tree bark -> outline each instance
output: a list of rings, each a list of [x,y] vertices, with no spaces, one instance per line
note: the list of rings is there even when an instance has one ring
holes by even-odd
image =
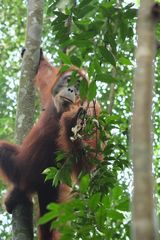
[[[34,107],[34,87],[33,80],[37,71],[39,63],[40,57],[40,52],[41,34],[42,30],[43,12],[43,0],[29,0],[28,3],[27,29],[26,33],[25,48],[26,50],[23,58],[21,70],[21,75],[19,88],[18,99],[17,113],[16,120],[16,129],[15,138],[17,143],[21,143],[25,136],[33,125]]]
[[[34,83],[33,81],[37,71],[39,63],[40,57],[40,48],[42,28],[43,16],[43,0],[29,0],[28,5],[27,28],[26,33],[25,48],[26,50],[23,59],[22,63],[20,83],[19,88],[17,109],[16,122],[16,127],[15,138],[17,143],[20,144],[32,126],[34,117],[34,100],[35,94],[34,87]],[[12,218],[13,240],[33,240],[33,229],[32,210],[33,206],[29,201],[28,204],[21,204],[17,205],[13,211]]]
[[[155,40],[155,23],[152,17],[152,7],[155,1],[151,0],[141,0],[138,18],[138,47],[136,53],[136,60],[137,64],[134,81],[133,108],[133,114],[131,138],[131,150],[133,162],[134,186],[132,212],[132,239],[137,240],[153,240],[157,239],[154,209],[155,208],[154,203],[153,177],[152,166],[153,162],[152,155],[152,136],[153,132],[152,125],[152,99],[154,79],[154,69],[155,47],[156,49]]]

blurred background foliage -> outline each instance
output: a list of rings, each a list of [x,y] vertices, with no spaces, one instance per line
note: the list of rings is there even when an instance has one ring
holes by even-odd
[[[57,205],[52,203],[48,207],[49,213],[41,219],[41,223],[47,222],[57,216],[59,216],[58,220],[53,222],[53,226],[61,230],[62,234],[62,240],[74,239],[115,240],[121,239],[126,240],[130,239],[130,222],[131,218],[130,209],[130,199],[132,191],[132,170],[131,161],[129,157],[129,143],[128,139],[130,126],[132,99],[132,82],[135,64],[134,59],[134,54],[136,42],[136,25],[137,7],[133,4],[127,1],[105,0],[70,0],[66,1],[62,0],[46,0],[44,8],[44,19],[42,45],[43,51],[52,64],[59,66],[62,62],[67,65],[74,65],[85,68],[92,82],[87,91],[90,99],[94,98],[97,92],[97,98],[102,107],[102,113],[99,120],[101,141],[107,141],[107,146],[103,149],[104,162],[97,164],[97,169],[94,173],[83,176],[80,181],[80,186],[75,186],[75,190],[77,194],[76,198],[66,204]],[[1,20],[0,25],[0,138],[14,142],[14,130],[16,107],[16,96],[20,74],[21,60],[20,56],[21,48],[24,44],[26,23],[26,7],[27,1],[13,0],[0,0],[0,16]],[[157,207],[159,215],[159,206],[160,182],[159,178],[160,168],[159,160],[160,156],[160,126],[159,100],[160,92],[160,75],[159,64],[160,58],[159,52],[157,52],[156,63],[156,80],[154,96],[154,156],[157,196]],[[0,239],[11,239],[10,218],[5,212],[1,203],[0,226]],[[60,169],[50,169],[48,172],[48,178],[55,180],[55,175],[59,173],[57,181],[62,181],[62,174],[64,177],[64,172]],[[0,197],[2,204],[5,189],[1,182],[0,189]],[[157,39],[160,35],[159,28],[157,25]],[[107,132],[107,136],[104,136],[104,132]],[[84,90],[84,86],[82,86],[82,93]]]

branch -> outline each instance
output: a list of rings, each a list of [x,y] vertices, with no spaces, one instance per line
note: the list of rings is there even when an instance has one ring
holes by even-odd
[[[142,0],[141,3],[138,18],[138,47],[136,53],[137,68],[136,69],[134,81],[133,110],[132,128],[131,137],[131,148],[133,163],[134,185],[133,201],[132,214],[133,223],[132,225],[133,239],[140,240],[144,239],[147,240],[153,240],[157,239],[156,235],[157,231],[155,224],[154,203],[154,195],[153,186],[152,167],[153,163],[152,154],[152,121],[151,123],[152,115],[152,98],[153,88],[154,80],[153,82],[154,68],[153,63],[155,56],[156,45],[155,38],[155,22],[153,18],[152,12],[153,0]]]
[[[15,136],[16,142],[20,144],[27,133],[33,125],[34,107],[34,100],[35,94],[33,81],[37,71],[39,63],[40,55],[40,48],[42,28],[43,16],[43,0],[29,0],[28,3],[27,29],[26,34],[25,46],[26,50],[23,59],[22,63],[20,83],[19,87],[18,102],[16,120],[16,131]],[[13,240],[33,240],[32,208],[32,204],[28,201],[27,206],[26,203],[17,205],[15,209],[13,210],[12,219],[13,236]]]

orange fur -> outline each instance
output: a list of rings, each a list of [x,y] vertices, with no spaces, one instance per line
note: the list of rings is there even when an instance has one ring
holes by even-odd
[[[37,192],[40,210],[40,217],[46,213],[46,206],[51,202],[61,202],[68,201],[71,197],[71,188],[64,184],[54,188],[51,181],[44,182],[45,176],[41,173],[48,167],[54,166],[55,162],[55,152],[61,150],[75,154],[80,154],[85,144],[89,145],[95,148],[97,141],[96,135],[91,139],[84,138],[83,140],[79,139],[73,141],[69,138],[72,131],[72,127],[75,127],[78,118],[78,114],[81,109],[86,109],[88,115],[93,116],[98,116],[100,111],[100,107],[98,103],[93,103],[81,102],[80,98],[76,98],[76,101],[68,106],[61,112],[58,111],[56,107],[52,91],[59,80],[64,73],[59,73],[59,68],[55,68],[43,58],[40,63],[39,69],[35,79],[35,83],[40,93],[41,102],[44,109],[35,125],[32,128],[20,146],[0,141],[0,174],[5,180],[11,182],[13,186],[13,189],[7,197],[6,205],[9,212],[11,212],[20,199],[17,199],[16,196],[21,196],[26,202],[26,197],[29,201],[32,193]],[[87,156],[83,157],[80,157],[79,162],[74,164],[71,176],[73,181],[77,183],[77,177],[82,170],[89,171],[94,168],[87,161]],[[41,226],[40,229],[39,240],[57,240],[60,238],[60,234],[56,230],[50,231],[50,223]],[[87,81],[86,75],[84,71],[77,68],[78,67],[73,67],[68,70],[68,72],[75,70],[84,81]]]

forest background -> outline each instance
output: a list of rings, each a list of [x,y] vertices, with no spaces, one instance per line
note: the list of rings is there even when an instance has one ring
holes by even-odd
[[[88,97],[91,99],[95,97],[97,92],[97,97],[102,106],[102,115],[100,120],[101,126],[101,140],[105,138],[102,132],[107,131],[107,147],[103,150],[104,158],[104,162],[100,164],[94,176],[87,175],[82,178],[79,191],[79,198],[63,206],[63,211],[68,214],[58,219],[57,226],[60,227],[63,221],[64,224],[71,220],[71,224],[64,227],[62,231],[65,239],[106,239],[121,239],[126,240],[130,239],[131,233],[130,225],[131,219],[130,201],[132,193],[132,182],[133,178],[129,144],[129,136],[130,124],[132,113],[132,87],[135,64],[134,54],[136,43],[136,30],[137,8],[134,4],[123,1],[111,1],[85,0],[77,1],[71,0],[66,3],[66,1],[57,1],[46,0],[44,8],[44,17],[42,43],[43,52],[54,65],[60,65],[62,62],[68,65],[73,64],[77,66],[86,68],[87,72],[93,83],[88,90]],[[0,116],[0,139],[4,139],[9,141],[14,142],[14,136],[18,88],[20,75],[21,61],[21,49],[24,45],[25,37],[27,11],[27,1],[15,0],[11,1],[7,0],[0,0]],[[159,219],[160,201],[159,203],[160,185],[159,175],[160,167],[159,159],[160,157],[160,122],[159,118],[160,74],[159,67],[160,55],[157,51],[156,60],[156,67],[153,110],[154,114],[154,119],[153,123],[154,131],[154,166],[157,216]],[[5,211],[2,204],[0,206],[0,239],[11,239],[11,233],[10,226],[11,218]],[[0,199],[2,203],[6,188],[0,181]],[[38,99],[36,103],[35,120],[40,112]],[[160,37],[159,26],[156,27],[157,39]],[[77,211],[71,211],[72,207],[76,207]],[[66,47],[68,51],[66,55]]]

